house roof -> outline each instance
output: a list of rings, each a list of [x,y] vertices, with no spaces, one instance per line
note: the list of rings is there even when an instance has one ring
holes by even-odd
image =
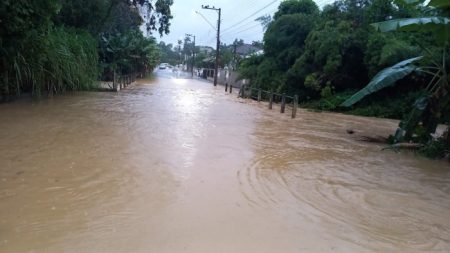
[[[256,52],[261,50],[261,49],[252,45],[248,44],[244,44],[244,45],[237,46],[236,51],[237,54],[245,56]]]

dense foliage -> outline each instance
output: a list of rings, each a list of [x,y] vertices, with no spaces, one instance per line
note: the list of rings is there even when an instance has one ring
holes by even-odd
[[[393,142],[412,141],[426,144],[425,149],[429,154],[432,147],[442,147],[442,154],[449,153],[450,141],[450,125],[448,119],[448,111],[450,100],[450,85],[448,73],[448,55],[449,51],[448,44],[450,40],[450,2],[435,0],[427,1],[421,0],[403,1],[413,8],[418,8],[423,16],[401,19],[390,20],[373,24],[376,30],[381,32],[404,31],[410,32],[415,31],[426,33],[434,39],[434,43],[430,45],[419,44],[423,51],[423,55],[404,60],[390,67],[384,69],[374,76],[368,85],[356,93],[341,105],[350,107],[367,96],[387,87],[394,86],[397,81],[409,75],[428,75],[429,82],[415,102],[409,115],[402,120],[396,132],[392,137]],[[433,137],[439,123],[446,121],[449,126],[443,136],[437,139]]]
[[[412,46],[409,38],[405,36],[393,36],[374,33],[371,23],[395,17],[402,17],[406,15],[404,10],[394,8],[390,1],[380,0],[342,0],[326,6],[320,12],[313,0],[288,0],[281,3],[278,10],[264,35],[264,47],[265,55],[255,59],[250,59],[242,63],[241,72],[245,78],[253,79],[253,84],[266,88],[279,91],[297,93],[305,100],[312,98],[320,98],[323,89],[330,89],[334,92],[340,92],[350,89],[357,89],[363,87],[370,77],[383,68],[402,59],[402,57],[411,55],[417,49]],[[251,62],[258,63],[255,67]]]
[[[431,140],[437,123],[449,123],[449,88],[446,80],[448,71],[448,39],[449,25],[445,18],[449,13],[449,1],[433,0],[429,1],[415,0],[339,0],[319,10],[313,0],[285,0],[280,5],[264,35],[264,55],[252,57],[241,62],[239,69],[242,78],[250,79],[253,86],[275,91],[298,94],[304,105],[317,109],[347,111],[355,114],[406,119],[415,118],[403,122],[401,138],[393,138],[397,141],[417,141],[425,143]],[[354,100],[350,107],[339,106],[358,90],[362,89],[369,83],[384,81],[387,74],[396,70],[396,75],[385,89],[366,89],[357,94],[359,100]],[[371,25],[380,22],[385,26]],[[389,23],[398,19],[400,23]],[[424,96],[427,98],[425,103],[421,100]],[[420,65],[423,71],[417,71]],[[393,69],[385,70],[393,65]],[[414,117],[414,113],[421,116]],[[431,114],[435,116],[426,117]]]
[[[166,63],[168,63],[174,66],[179,62],[179,55],[173,45],[173,44],[170,43],[166,44],[166,43],[162,41],[158,44],[161,54],[161,62]]]
[[[94,87],[96,81],[103,75],[108,75],[114,70],[121,73],[129,73],[139,71],[145,71],[155,66],[160,56],[154,39],[144,37],[140,29],[141,24],[145,23],[148,32],[157,31],[162,35],[169,32],[172,0],[136,0],[132,1],[124,0],[25,0],[21,1],[5,0],[0,3],[0,77],[0,101],[6,100],[19,95],[23,92],[30,92],[36,95],[46,92],[51,94],[68,90],[86,90]]]

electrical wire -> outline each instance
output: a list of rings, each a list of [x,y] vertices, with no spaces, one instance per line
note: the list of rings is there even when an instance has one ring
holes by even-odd
[[[234,33],[234,34],[238,34],[258,27],[262,27],[261,26],[260,24],[257,24],[253,26],[248,28]]]
[[[225,29],[221,32],[221,35],[227,35],[234,30],[235,30],[246,27],[254,22],[255,22],[255,20],[239,25],[237,25],[243,22],[243,20],[241,20],[241,21]],[[333,2],[335,0],[316,0],[315,2],[318,6],[323,5],[325,5]],[[235,34],[238,33],[252,29],[254,27],[256,27],[256,25],[244,30],[242,30],[238,32],[234,32]],[[257,11],[257,12],[251,15],[244,19],[245,20],[255,15],[261,11]],[[278,8],[277,6],[277,8],[267,14],[275,12]],[[267,6],[269,6],[274,3],[272,2]],[[265,7],[263,8],[268,8],[266,7]]]
[[[254,20],[251,21],[236,27],[230,30],[224,31],[226,32],[221,33],[221,35],[231,33],[234,31],[239,30],[244,28],[244,29],[250,25],[254,25],[256,21],[260,25],[261,25],[258,21]],[[266,15],[271,15],[278,9],[274,9],[270,11],[265,14]]]
[[[245,4],[241,5],[239,0],[238,2],[239,3],[230,10],[229,9],[229,13],[234,13],[240,11],[244,8],[247,8],[258,2],[258,0],[252,0],[248,1],[245,1]]]
[[[201,16],[216,32],[217,30],[217,28],[205,17],[204,16],[204,15],[197,11],[195,11],[196,13],[197,14]]]
[[[243,22],[259,13],[273,4],[278,1],[273,1],[271,2],[260,9],[259,9],[250,15],[244,18],[238,22],[222,30],[221,35],[222,38],[232,38],[232,36],[246,32],[258,27],[261,24],[256,24],[252,25],[255,21],[256,20],[252,20],[248,22]],[[316,4],[320,7],[322,6],[322,7],[328,4],[332,4],[335,0],[314,0]],[[252,34],[247,33],[244,35],[255,36],[253,35],[258,35],[261,33],[257,32],[259,33],[250,33]],[[272,11],[267,13],[266,15],[271,14],[272,14],[277,11],[278,7],[279,6]],[[242,6],[238,6],[234,9],[241,8],[242,8]],[[253,26],[248,26],[251,25]],[[243,30],[238,30],[241,29]]]
[[[237,26],[243,22],[254,16],[260,12],[264,10],[269,7],[275,3],[279,1],[280,0],[275,0],[266,5],[260,9],[256,11],[250,15],[236,23],[224,29],[223,32],[224,32],[232,28]]]

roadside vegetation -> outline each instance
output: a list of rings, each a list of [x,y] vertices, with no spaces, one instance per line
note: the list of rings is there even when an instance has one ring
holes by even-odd
[[[76,90],[88,90],[96,87],[96,82],[102,78],[110,78],[114,70],[120,74],[126,74],[134,72],[144,72],[154,67],[159,59],[159,52],[154,38],[144,36],[140,29],[141,25],[145,25],[148,32],[156,31],[161,35],[168,33],[171,17],[170,8],[173,0],[132,0],[45,0],[41,1],[27,0],[20,1],[12,0],[5,0],[0,3],[0,78],[0,102],[9,100],[18,96],[22,93],[30,93],[36,96]]]
[[[449,62],[450,2],[445,0],[340,0],[326,6],[321,11],[313,0],[286,0],[281,3],[277,11],[268,25],[264,37],[264,55],[251,57],[241,62],[239,69],[242,78],[250,79],[254,87],[290,94],[298,94],[304,107],[321,110],[337,111],[360,115],[402,119],[398,129],[389,139],[391,143],[417,143],[423,153],[431,157],[442,157],[448,155],[450,148],[449,127],[442,137],[433,136],[439,123],[449,126],[450,116],[450,89],[448,79]]]

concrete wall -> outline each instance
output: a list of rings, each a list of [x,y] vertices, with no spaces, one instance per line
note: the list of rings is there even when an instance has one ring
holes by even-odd
[[[234,71],[226,70],[221,69],[220,71],[219,69],[218,82],[219,84],[224,85],[228,82],[228,85],[233,85],[231,86],[239,88],[244,84],[248,84],[248,80],[237,80],[238,76],[238,73]],[[213,81],[214,80],[213,76],[214,70],[207,70],[208,75],[207,80]]]

